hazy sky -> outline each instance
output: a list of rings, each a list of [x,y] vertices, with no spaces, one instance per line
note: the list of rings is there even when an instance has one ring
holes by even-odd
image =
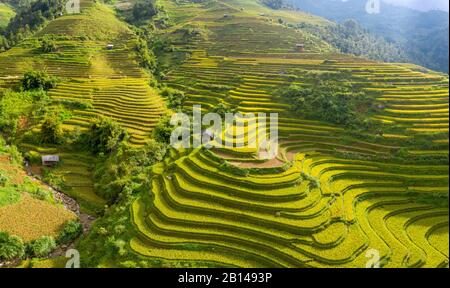
[[[443,10],[448,12],[449,10],[449,4],[448,0],[382,0],[385,2],[393,4],[399,6],[404,6],[423,11],[427,11],[429,10],[436,9]]]

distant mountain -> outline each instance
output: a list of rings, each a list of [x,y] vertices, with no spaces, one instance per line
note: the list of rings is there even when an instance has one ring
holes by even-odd
[[[443,11],[435,10],[423,12],[407,8],[394,6],[381,1],[379,13],[369,13],[366,9],[367,0],[349,0],[345,2],[341,0],[284,0],[288,3],[303,11],[320,16],[339,23],[349,19],[354,19],[365,28],[377,35],[381,36],[387,41],[397,45],[402,48],[407,56],[407,61],[427,67],[431,69],[448,73],[449,69],[448,57],[449,49],[449,13]],[[376,12],[376,10],[370,10],[369,12]]]

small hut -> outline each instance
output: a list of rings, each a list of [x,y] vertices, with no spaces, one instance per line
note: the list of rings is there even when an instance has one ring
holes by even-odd
[[[112,44],[108,44],[106,48],[108,49],[106,50],[113,50],[114,49],[114,45]]]
[[[60,159],[58,155],[44,155],[46,156],[42,156],[42,165],[45,166],[56,166],[60,161]]]
[[[303,44],[296,44],[296,51],[299,52],[304,52],[305,50],[305,45]]]

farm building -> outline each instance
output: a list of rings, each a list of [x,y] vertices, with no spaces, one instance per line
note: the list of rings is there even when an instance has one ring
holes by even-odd
[[[60,160],[60,159],[58,155],[44,155],[46,156],[42,156],[42,165],[47,166],[54,166],[58,164]]]
[[[114,45],[112,44],[108,44],[106,48],[108,49],[106,50],[113,50],[114,49]]]
[[[304,52],[305,50],[305,45],[303,44],[296,44],[296,51],[300,52]]]

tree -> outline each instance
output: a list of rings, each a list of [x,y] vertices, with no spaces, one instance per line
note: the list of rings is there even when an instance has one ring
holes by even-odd
[[[155,56],[153,52],[149,49],[147,44],[143,39],[139,39],[136,45],[135,49],[138,55],[139,61],[141,66],[146,69],[150,70],[152,73],[155,72],[157,65],[157,61]]]
[[[12,46],[16,44],[26,37],[30,36],[34,32],[43,26],[47,20],[52,20],[65,10],[66,0],[38,0],[34,1],[22,0],[16,4],[20,5],[21,9],[19,9],[17,15],[13,18],[11,20],[2,35],[8,40],[7,46],[0,40],[0,49],[9,49],[9,46]]]
[[[142,148],[129,151],[128,159],[133,166],[149,167],[163,160],[167,152],[167,144],[158,142],[152,139],[147,142]]]
[[[186,98],[185,94],[181,91],[173,88],[166,87],[162,90],[161,95],[167,99],[169,108],[175,110],[180,110],[185,102]]]
[[[127,135],[126,131],[117,123],[110,118],[106,117],[100,117],[93,122],[90,128],[89,143],[91,149],[93,153],[101,153],[108,154],[114,151],[119,145],[123,141],[124,141]]]
[[[62,128],[62,124],[61,121],[56,114],[49,114],[51,115],[46,115],[43,121],[41,128],[41,141],[42,143],[53,144],[61,144],[64,140],[64,132]]]
[[[57,46],[54,40],[48,37],[44,37],[41,41],[41,48],[44,53],[49,53],[54,52],[57,50]]]
[[[158,13],[156,6],[155,0],[140,0],[134,4],[132,12],[133,16],[136,21],[148,20],[150,19]]]
[[[56,87],[58,80],[56,77],[49,76],[47,72],[43,71],[30,71],[25,73],[23,79],[21,80],[22,88],[25,90],[37,90],[41,89],[46,91]]]
[[[11,236],[7,233],[3,232],[0,232],[0,260],[11,260],[16,258],[20,258],[24,256],[25,250],[24,244],[20,238],[16,236]]]
[[[315,75],[313,82],[310,86],[305,87],[293,85],[278,92],[282,98],[291,103],[294,111],[307,117],[323,120],[350,129],[368,129],[373,124],[367,114],[373,106],[373,100],[362,90],[352,85],[349,79],[343,79],[348,76],[342,74],[337,74],[333,76],[327,75]]]
[[[169,144],[172,133],[174,129],[174,128],[170,123],[170,117],[164,117],[159,121],[158,125],[154,128],[153,133],[153,137],[157,142]]]
[[[212,110],[213,113],[216,113],[223,117],[225,117],[225,114],[228,113],[235,113],[236,111],[236,109],[223,102],[220,102],[219,104],[215,106]]]

